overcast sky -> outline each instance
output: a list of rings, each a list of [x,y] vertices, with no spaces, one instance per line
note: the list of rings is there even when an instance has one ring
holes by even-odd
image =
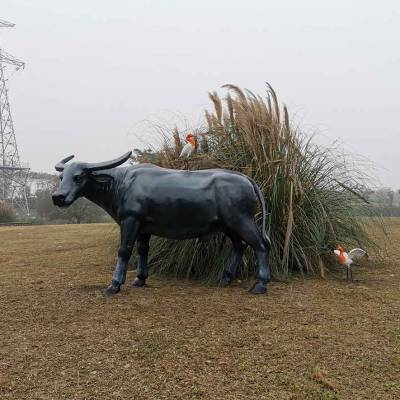
[[[36,171],[53,171],[53,166],[60,158],[73,153],[81,160],[99,161],[116,157],[138,143],[133,139],[140,133],[142,121],[173,118],[175,112],[192,118],[199,115],[209,104],[206,92],[219,89],[224,83],[233,83],[261,94],[265,92],[265,81],[270,82],[304,131],[319,132],[321,141],[340,140],[346,149],[367,157],[378,166],[378,175],[384,185],[400,188],[399,146],[400,142],[400,0],[325,0],[257,1],[211,0],[194,1],[144,0],[72,0],[66,1],[44,0],[1,0],[1,18],[16,23],[13,29],[0,29],[0,47],[26,62],[25,70],[14,73],[9,81],[10,99],[21,158]]]

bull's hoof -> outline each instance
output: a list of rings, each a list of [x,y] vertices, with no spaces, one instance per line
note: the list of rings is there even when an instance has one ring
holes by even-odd
[[[107,287],[107,288],[104,292],[104,294],[108,296],[112,296],[120,292],[120,286],[118,285],[114,285],[112,284]]]
[[[227,277],[223,277],[219,282],[219,286],[222,287],[228,287],[231,283],[231,279]]]
[[[256,282],[249,290],[250,293],[255,294],[265,294],[267,290],[266,286],[264,283],[260,282]]]
[[[131,286],[132,287],[134,288],[138,288],[142,287],[146,285],[146,281],[137,277],[133,282]]]
[[[232,282],[233,278],[231,273],[227,271],[224,271],[223,275],[219,282],[219,286],[221,287],[225,287],[229,286]]]

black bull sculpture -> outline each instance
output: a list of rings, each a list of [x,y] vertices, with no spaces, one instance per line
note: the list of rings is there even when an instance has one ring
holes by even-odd
[[[147,263],[150,236],[154,235],[175,240],[194,238],[205,238],[217,232],[223,232],[231,239],[233,246],[233,253],[220,281],[223,286],[228,285],[234,277],[247,245],[252,247],[257,257],[258,267],[256,276],[257,280],[250,290],[254,294],[266,293],[266,283],[271,279],[268,261],[270,242],[265,230],[266,210],[263,196],[257,184],[250,178],[240,173],[219,169],[193,171],[171,170],[148,164],[116,168],[129,159],[131,151],[118,158],[108,162],[94,163],[76,162],[66,165],[74,156],[67,157],[56,165],[55,169],[60,172],[60,184],[58,190],[52,195],[53,203],[60,207],[67,207],[80,197],[85,197],[105,210],[120,226],[121,239],[118,254],[118,259],[111,285],[106,289],[106,293],[111,295],[119,292],[121,285],[125,282],[128,262],[136,241],[139,257],[137,276],[133,283],[132,287],[143,287],[148,276]],[[257,200],[261,203],[263,214],[262,234],[258,231],[254,218]]]

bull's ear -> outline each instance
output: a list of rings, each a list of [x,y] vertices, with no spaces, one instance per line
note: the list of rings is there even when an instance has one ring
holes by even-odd
[[[100,184],[104,184],[112,182],[114,178],[110,175],[106,174],[93,174],[92,177],[92,179],[96,182]]]

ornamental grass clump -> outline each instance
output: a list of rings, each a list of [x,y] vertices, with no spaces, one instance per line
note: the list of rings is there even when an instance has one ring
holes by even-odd
[[[348,159],[334,149],[317,145],[297,127],[291,123],[286,106],[280,107],[276,93],[268,84],[266,99],[233,85],[225,85],[228,95],[222,100],[215,91],[209,94],[214,110],[205,112],[206,127],[198,133],[198,147],[196,153],[189,161],[189,169],[220,168],[238,171],[252,177],[263,191],[268,207],[268,231],[272,244],[270,259],[272,273],[275,278],[286,278],[293,270],[305,274],[323,274],[329,266],[330,251],[338,245],[366,247],[374,244],[367,232],[368,218],[361,217],[369,214],[369,205],[363,196],[367,175],[353,167],[349,168]],[[217,283],[232,251],[231,242],[221,233],[205,243],[198,240],[174,241],[154,237],[151,242],[149,264],[153,272],[159,275],[198,279]],[[151,152],[138,152],[137,162],[149,161],[167,168],[183,168],[183,162],[178,159],[182,146],[178,130],[162,131],[162,145]],[[245,279],[254,273],[255,261],[252,251],[248,249],[238,272],[238,278]],[[260,227],[261,212],[256,215]]]

